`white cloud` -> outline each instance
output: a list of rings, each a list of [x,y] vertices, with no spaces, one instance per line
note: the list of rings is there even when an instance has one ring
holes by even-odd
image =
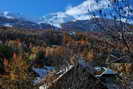
[[[75,6],[68,6],[64,12],[58,12],[51,14],[51,17],[47,20],[49,24],[50,23],[56,26],[60,27],[60,24],[65,22],[68,21],[83,20],[88,20],[93,17],[91,16],[93,15],[89,14],[89,12],[93,12],[94,10],[94,12],[98,10],[102,10],[101,9],[105,11],[105,15],[106,13],[108,18],[112,18],[113,14],[114,16],[118,16],[117,12],[115,12],[115,10],[113,9],[116,9],[112,6],[112,2],[109,0],[85,0],[84,2],[79,5]],[[99,12],[96,12],[96,17],[99,17],[100,16]],[[126,10],[125,11],[129,11],[126,9],[130,9],[125,7],[122,7]],[[131,15],[133,14],[133,13],[127,13]],[[125,14],[124,14],[125,16],[127,15]],[[129,7],[131,8],[133,7]]]
[[[65,11],[63,12],[59,12],[55,13],[58,15],[56,15],[56,19],[54,19],[56,23],[56,24],[60,24],[64,22],[66,22],[64,21],[68,18],[69,20],[70,17],[74,19],[72,20],[86,20],[91,18],[91,16],[87,14],[90,10],[90,12],[97,10],[105,8],[107,8],[110,3],[110,1],[108,0],[99,0],[98,2],[95,0],[85,0],[84,2],[79,5],[73,7],[71,6],[67,7]],[[55,17],[54,15],[53,19]]]
[[[64,21],[71,19],[69,18],[74,18],[71,20],[83,20],[90,19],[91,16],[86,14],[89,12],[90,10],[90,12],[93,11],[104,8],[107,8],[110,3],[110,1],[108,0],[98,0],[100,1],[96,0],[85,0],[84,2],[79,5],[75,6],[71,7],[73,6],[68,6],[64,12],[59,12],[53,13],[52,12],[51,17],[48,21],[50,23],[54,24],[54,25],[59,27],[60,26],[59,24],[66,22]]]
[[[65,11],[66,14],[72,16],[86,14],[89,12],[87,11],[92,11],[97,10],[102,8],[106,8],[109,6],[107,5],[111,3],[107,0],[99,0],[99,2],[98,2],[95,0],[87,0],[85,1],[81,4],[77,6],[69,8]]]

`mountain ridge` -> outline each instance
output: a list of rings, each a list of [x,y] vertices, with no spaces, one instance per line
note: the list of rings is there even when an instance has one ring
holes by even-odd
[[[1,11],[0,16],[0,26],[9,27],[23,28],[30,29],[52,29],[50,28],[55,29],[55,27],[47,23],[41,23],[39,24],[36,22],[25,19],[24,17],[18,16],[8,12],[4,12],[2,13]]]
[[[72,21],[65,23],[62,24],[61,27],[62,25],[62,30],[69,31],[82,31],[80,32],[85,31],[99,32],[112,31],[119,31],[123,28],[122,27],[126,28],[126,26],[128,31],[129,28],[127,27],[132,26],[131,24],[122,22],[120,21],[113,20],[111,19],[97,18],[93,18],[89,20],[82,20]]]

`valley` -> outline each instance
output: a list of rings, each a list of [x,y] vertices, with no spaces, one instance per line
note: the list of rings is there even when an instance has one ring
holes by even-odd
[[[133,0],[1,0],[0,5],[0,89],[133,89]]]
[[[123,87],[121,89],[132,89],[132,81],[130,78],[133,72],[132,57],[132,53],[133,47],[132,48],[133,39],[131,39],[133,35],[127,34],[132,31],[127,31],[124,35],[124,39],[120,37],[122,32],[115,31],[117,32],[112,31],[109,35],[108,32],[71,32],[51,30],[32,30],[22,29],[7,27],[1,27],[0,30],[0,73],[1,81],[0,85],[1,89],[20,89],[22,88],[27,89],[31,88],[33,89],[37,89],[43,85],[47,84],[51,87],[43,88],[45,87],[39,89],[62,89],[63,86],[67,86],[63,89],[68,89],[68,85],[71,88],[81,87],[83,86],[90,89],[93,87],[96,87],[93,89],[119,89],[117,88],[107,88],[113,85],[104,84],[102,77],[100,78],[95,77],[95,71],[96,73],[95,67],[105,67],[112,70],[120,76],[115,78],[114,79],[116,86]],[[98,78],[98,85],[94,85],[90,82],[96,82]],[[73,66],[71,70],[69,72],[69,66]],[[87,80],[87,78],[92,78],[92,80]],[[88,86],[87,82],[91,85]],[[53,83],[52,81],[57,81]],[[79,81],[81,85],[78,84]],[[29,84],[27,87],[27,83]],[[111,81],[113,80],[108,80]],[[128,83],[128,88],[127,86]]]

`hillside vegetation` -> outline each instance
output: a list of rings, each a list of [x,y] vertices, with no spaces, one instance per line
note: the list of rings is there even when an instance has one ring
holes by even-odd
[[[63,31],[43,30],[31,30],[12,28],[1,27],[0,30],[0,88],[3,89],[39,89],[33,83],[33,81],[37,75],[32,69],[33,67],[38,68],[42,68],[45,66],[53,66],[57,69],[61,68],[63,66],[70,64],[75,64],[77,60],[73,59],[74,56],[81,57],[88,63],[90,63],[93,67],[96,66],[108,66],[112,64],[113,63],[131,63],[133,62],[132,57],[133,59],[133,38],[132,31],[128,32],[118,32],[120,31],[112,32],[67,32]],[[78,70],[80,73],[83,72]],[[100,89],[104,89],[106,88],[102,88]],[[87,82],[91,83],[90,81]],[[68,88],[63,88],[66,89]]]

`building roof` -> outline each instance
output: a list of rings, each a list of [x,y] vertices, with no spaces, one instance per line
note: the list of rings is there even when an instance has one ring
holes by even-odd
[[[95,67],[96,72],[97,72],[95,76],[98,77],[102,77],[104,75],[116,75],[118,73],[116,72],[115,72],[112,70],[108,68],[104,67]]]

